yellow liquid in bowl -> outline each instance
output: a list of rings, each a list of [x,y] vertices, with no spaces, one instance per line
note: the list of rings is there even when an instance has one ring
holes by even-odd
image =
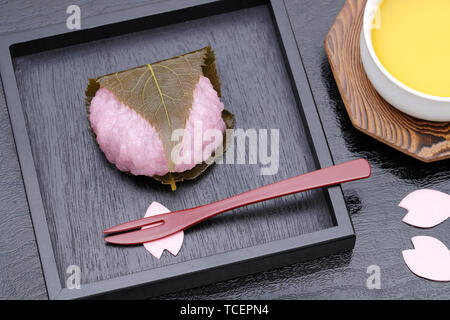
[[[384,0],[380,6],[380,13],[372,31],[372,43],[377,56],[383,65],[397,80],[418,91],[435,96],[450,97],[450,0]]]

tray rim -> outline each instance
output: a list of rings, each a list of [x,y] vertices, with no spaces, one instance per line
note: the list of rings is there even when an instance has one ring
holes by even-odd
[[[353,249],[356,236],[340,185],[324,189],[330,210],[330,214],[334,214],[335,226],[314,232],[263,244],[208,256],[197,259],[82,285],[80,289],[69,289],[62,286],[63,281],[59,276],[34,162],[13,65],[12,46],[71,33],[62,23],[32,30],[7,34],[0,37],[0,71],[9,115],[34,232],[49,299],[70,299],[85,298],[102,295],[114,296],[145,297],[149,295],[160,294],[225,280],[237,276],[254,273],[293,263]],[[324,168],[334,164],[318,111],[303,64],[298,44],[295,38],[284,0],[255,0],[246,6],[267,5],[272,14],[274,27],[278,34],[279,44],[284,56],[292,87],[298,106],[304,120],[304,124],[317,168]],[[218,0],[168,0],[104,15],[84,18],[82,31],[74,31],[79,34],[97,28],[187,9],[197,10],[206,6],[232,4],[240,1]],[[170,286],[170,279],[177,279],[177,285]],[[188,276],[198,278],[194,282],[188,280]],[[247,7],[240,3],[236,10]],[[186,264],[191,267],[186,273]],[[278,259],[270,259],[276,255]],[[159,292],[153,292],[158,287]]]

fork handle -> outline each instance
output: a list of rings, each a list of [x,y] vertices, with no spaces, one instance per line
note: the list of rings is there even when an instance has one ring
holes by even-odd
[[[202,206],[185,210],[178,215],[174,214],[171,215],[179,226],[183,225],[184,229],[204,220],[221,213],[252,204],[296,193],[356,180],[369,177],[371,173],[370,164],[364,159],[356,159],[358,160],[349,161],[341,164],[300,175],[277,182],[242,193],[219,201]]]
[[[206,219],[224,212],[255,203],[288,195],[317,188],[325,187],[341,183],[348,182],[369,177],[371,173],[370,165],[366,160],[361,158],[336,165],[297,176],[242,193],[216,202],[197,207],[140,219],[125,223],[111,228],[104,231],[104,233],[109,233],[120,232],[138,228],[154,223],[160,223],[159,226],[152,227],[133,232],[114,235],[105,239],[107,242],[119,244],[137,244],[159,239],[185,229]]]

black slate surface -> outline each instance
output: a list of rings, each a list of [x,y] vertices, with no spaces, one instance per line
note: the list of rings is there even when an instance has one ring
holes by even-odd
[[[366,157],[373,167],[373,175],[370,180],[348,184],[343,187],[357,234],[356,246],[352,253],[337,255],[220,283],[164,296],[164,298],[265,298],[269,299],[360,298],[403,298],[450,299],[450,286],[445,283],[434,283],[417,277],[410,273],[401,257],[401,250],[411,247],[410,238],[417,235],[429,235],[438,238],[450,247],[449,221],[431,230],[421,230],[410,227],[400,221],[406,211],[396,206],[401,199],[410,192],[419,188],[433,188],[449,193],[450,187],[448,180],[450,176],[449,161],[427,165],[407,157],[360,133],[352,127],[345,111],[330,70],[323,47],[323,39],[344,1],[340,0],[287,0],[288,10],[312,89],[335,161],[340,162],[362,156]],[[3,95],[0,94],[0,199],[0,298],[15,298],[46,299],[46,294],[24,192],[18,163]],[[0,34],[56,23],[64,23],[66,17],[65,10],[72,1],[52,1],[52,5],[41,6],[25,0],[1,2],[0,18]],[[95,15],[140,5],[143,1],[99,1],[78,3],[87,15]],[[366,288],[367,267],[374,264],[381,267],[381,290],[370,290]]]

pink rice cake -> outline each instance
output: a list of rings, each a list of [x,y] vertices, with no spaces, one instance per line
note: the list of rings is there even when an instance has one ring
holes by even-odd
[[[96,135],[98,144],[108,160],[115,165],[119,170],[136,175],[152,176],[156,175],[163,176],[169,172],[168,163],[161,140],[156,130],[143,118],[135,111],[121,102],[107,88],[100,88],[91,102],[89,119],[93,130]],[[218,135],[212,140],[202,138],[206,130],[217,129],[223,133],[225,129],[225,124],[221,116],[224,106],[213,87],[208,77],[201,76],[196,86],[193,95],[193,101],[189,116],[187,120],[179,154],[179,159],[174,168],[173,172],[181,172],[191,169],[196,165],[208,159],[211,155],[222,143],[223,135]],[[194,156],[196,146],[202,146],[201,155]],[[197,130],[201,135],[194,133],[194,126],[200,126]],[[192,159],[187,161],[182,159]],[[199,139],[203,141],[194,141]]]

